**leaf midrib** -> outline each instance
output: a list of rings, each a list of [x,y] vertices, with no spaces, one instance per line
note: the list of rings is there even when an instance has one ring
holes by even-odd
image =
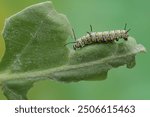
[[[50,79],[50,75],[53,73],[59,72],[61,71],[65,71],[73,69],[81,68],[93,65],[101,64],[102,63],[106,63],[111,60],[113,59],[117,59],[129,56],[137,53],[138,52],[144,52],[146,51],[144,47],[140,44],[136,46],[132,52],[122,55],[117,56],[117,57],[112,55],[112,56],[107,57],[100,60],[93,61],[86,63],[79,64],[75,65],[64,65],[60,67],[58,67],[51,69],[36,71],[29,72],[19,73],[11,73],[10,71],[6,71],[2,74],[0,74],[0,82],[7,80],[16,79],[23,79],[30,78],[30,79],[34,78],[34,80],[39,80]]]

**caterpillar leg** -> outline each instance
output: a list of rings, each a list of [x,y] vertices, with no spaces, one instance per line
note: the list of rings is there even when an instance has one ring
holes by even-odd
[[[126,41],[129,39],[127,38],[122,38]]]
[[[114,40],[119,41],[119,39],[117,38]]]
[[[76,48],[73,44],[73,49],[76,50]]]

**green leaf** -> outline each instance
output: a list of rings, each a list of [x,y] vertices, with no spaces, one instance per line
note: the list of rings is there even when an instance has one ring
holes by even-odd
[[[71,28],[66,16],[57,12],[50,1],[42,3],[41,3],[31,6],[12,16],[6,20],[3,32],[3,36],[5,41],[6,47],[6,51],[4,56],[1,62],[0,67],[1,74],[0,75],[0,81],[2,81],[20,78],[30,78],[30,76],[28,77],[26,76],[30,71],[32,75],[34,71],[40,72],[39,71],[56,67],[63,65],[68,61],[68,56],[69,52],[67,48],[67,47],[64,46],[69,35],[71,35]],[[7,95],[7,89],[11,87],[5,85],[17,85],[17,81],[12,84],[9,80],[10,84],[5,82],[4,94],[10,99],[15,99],[15,98],[10,98],[8,93]],[[34,79],[34,78],[32,79],[28,79],[31,83]],[[23,74],[23,77],[19,77],[21,76],[18,74]],[[15,90],[15,86],[13,86],[13,90]],[[16,94],[16,99],[17,99],[18,98]],[[25,84],[27,82],[25,79]],[[19,82],[18,82],[19,85],[21,83]]]
[[[32,82],[28,80],[11,80],[9,81],[3,82],[3,87],[4,95],[8,98],[6,99],[20,100],[27,99],[27,95],[26,97],[28,91],[32,86],[33,82]]]
[[[70,24],[65,16],[57,12],[53,7],[51,2],[45,2],[43,3],[37,4],[29,7],[7,19],[3,32],[3,36],[5,40],[6,46],[6,51],[3,59],[0,65],[0,80],[2,84],[3,88],[4,94],[8,99],[27,99],[27,91],[31,88],[33,83],[40,80],[50,79],[53,80],[67,82],[74,82],[84,80],[103,80],[107,78],[107,74],[110,69],[118,67],[123,65],[127,65],[127,68],[131,68],[135,66],[135,55],[140,52],[144,52],[145,48],[141,44],[137,44],[134,38],[129,37],[128,41],[121,41],[112,43],[102,44],[95,44],[91,45],[78,49],[75,51],[67,48],[65,45],[68,36],[72,34]]]
[[[119,43],[113,42],[115,43],[100,44],[96,44],[84,47],[75,51],[74,51],[70,54],[70,58],[68,64],[68,68],[57,72],[55,73],[54,74],[55,79],[63,81],[71,81],[90,80],[102,80],[107,78],[107,73],[110,69],[115,68],[126,64],[127,68],[131,68],[135,66],[135,55],[140,52],[145,52],[145,48],[140,44],[137,44],[134,38],[130,37],[129,36],[128,41],[126,41]]]
[[[21,72],[38,70],[50,68],[55,67],[62,65],[66,63],[68,59],[68,50],[64,45],[66,40],[70,33],[70,26],[65,16],[56,12],[56,11],[53,7],[51,2],[46,2],[39,4],[29,7],[18,13],[7,19],[5,25],[3,33],[3,36],[5,40],[6,46],[6,50],[5,55],[1,64],[0,67],[1,70],[8,70],[11,72]]]

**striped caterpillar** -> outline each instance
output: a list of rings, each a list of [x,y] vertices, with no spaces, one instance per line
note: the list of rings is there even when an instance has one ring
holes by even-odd
[[[126,28],[127,24],[125,24],[124,30],[115,30],[111,31],[97,32],[92,32],[92,26],[90,25],[91,32],[87,32],[87,35],[83,36],[76,40],[76,37],[73,29],[72,29],[75,41],[76,42],[70,42],[64,45],[66,45],[70,43],[76,43],[73,46],[74,50],[78,49],[76,48],[81,48],[88,45],[96,43],[105,43],[114,42],[115,40],[117,41],[122,38],[123,39],[126,41],[128,40],[128,35],[129,37],[128,33],[130,30],[131,29],[126,30]]]

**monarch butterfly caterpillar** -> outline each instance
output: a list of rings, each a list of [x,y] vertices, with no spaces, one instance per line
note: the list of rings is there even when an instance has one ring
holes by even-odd
[[[76,48],[81,48],[87,45],[93,44],[96,43],[105,43],[114,42],[115,40],[117,41],[122,38],[123,39],[126,41],[128,40],[128,35],[129,37],[128,33],[130,30],[131,29],[126,30],[127,23],[126,25],[125,23],[125,26],[123,30],[114,30],[110,31],[98,32],[92,32],[92,26],[90,25],[91,32],[87,32],[87,35],[83,36],[76,40],[76,37],[73,29],[72,29],[75,41],[76,42],[70,42],[64,45],[66,45],[72,43],[76,43],[73,46],[74,50],[78,49]]]

